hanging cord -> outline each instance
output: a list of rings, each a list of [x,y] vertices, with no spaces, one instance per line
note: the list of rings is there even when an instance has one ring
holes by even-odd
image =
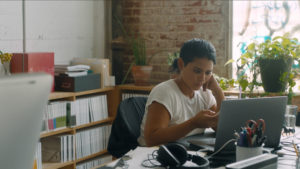
[[[228,144],[234,141],[236,141],[236,139],[231,139],[229,140],[225,143],[222,145],[222,147],[212,154],[206,157],[208,159],[215,155],[225,148]]]

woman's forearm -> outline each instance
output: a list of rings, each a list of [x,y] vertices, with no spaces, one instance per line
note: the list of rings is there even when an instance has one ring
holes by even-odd
[[[180,124],[164,128],[157,129],[157,130],[152,132],[147,135],[145,135],[145,139],[147,146],[154,146],[177,140],[185,136],[194,129],[196,128],[193,123],[193,119],[190,119]]]
[[[223,92],[221,88],[219,86],[217,87],[216,88],[212,90],[212,94],[213,94],[215,98],[217,103],[216,112],[219,112],[220,110],[221,104],[224,99],[225,101],[225,97]]]

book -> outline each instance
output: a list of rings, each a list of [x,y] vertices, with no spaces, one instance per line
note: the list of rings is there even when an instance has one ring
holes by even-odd
[[[76,71],[82,71],[89,70],[90,68],[90,66],[88,65],[55,65],[55,71],[69,71],[67,72]]]

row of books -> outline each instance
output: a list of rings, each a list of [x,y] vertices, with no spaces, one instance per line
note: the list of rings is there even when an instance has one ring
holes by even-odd
[[[107,155],[103,156],[96,158],[92,160],[87,161],[76,165],[76,169],[90,169],[100,165],[103,164],[107,163],[112,161],[112,156],[110,155]]]
[[[98,96],[95,96],[87,98],[84,98],[78,99],[72,102],[70,102],[70,108],[71,118],[70,125],[72,126],[76,126],[86,124],[97,121],[105,119],[108,117],[107,97],[106,95],[102,95]]]
[[[60,136],[54,136],[46,138],[41,140],[42,148],[42,161],[45,162],[64,162],[76,160],[75,159],[74,135],[62,135]]]
[[[101,95],[85,98],[81,98],[74,101],[64,101],[52,102],[47,105],[44,110],[43,117],[43,124],[42,131],[50,131],[63,128],[77,126],[90,123],[91,122],[99,121],[108,118],[107,97],[106,95]]]
[[[37,144],[35,153],[34,160],[33,169],[42,169],[42,155],[41,146],[41,142],[37,142],[39,143]]]
[[[56,129],[65,128],[66,126],[67,108],[67,102],[63,101],[59,102],[52,102],[47,105],[46,106],[44,110],[43,117],[43,122],[42,131],[47,131]]]
[[[93,128],[86,130],[77,132],[76,135],[76,155],[77,159],[82,158],[86,156],[94,154],[101,151],[105,150],[107,146],[109,137],[110,136],[111,126],[103,126],[99,127]]]
[[[134,93],[122,93],[122,100],[124,100],[128,98],[135,97],[148,97],[149,94]]]

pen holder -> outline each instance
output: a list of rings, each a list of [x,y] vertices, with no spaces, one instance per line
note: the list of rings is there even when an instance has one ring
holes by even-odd
[[[236,161],[240,161],[251,157],[257,156],[262,154],[263,150],[262,146],[256,147],[246,147],[236,146]]]

